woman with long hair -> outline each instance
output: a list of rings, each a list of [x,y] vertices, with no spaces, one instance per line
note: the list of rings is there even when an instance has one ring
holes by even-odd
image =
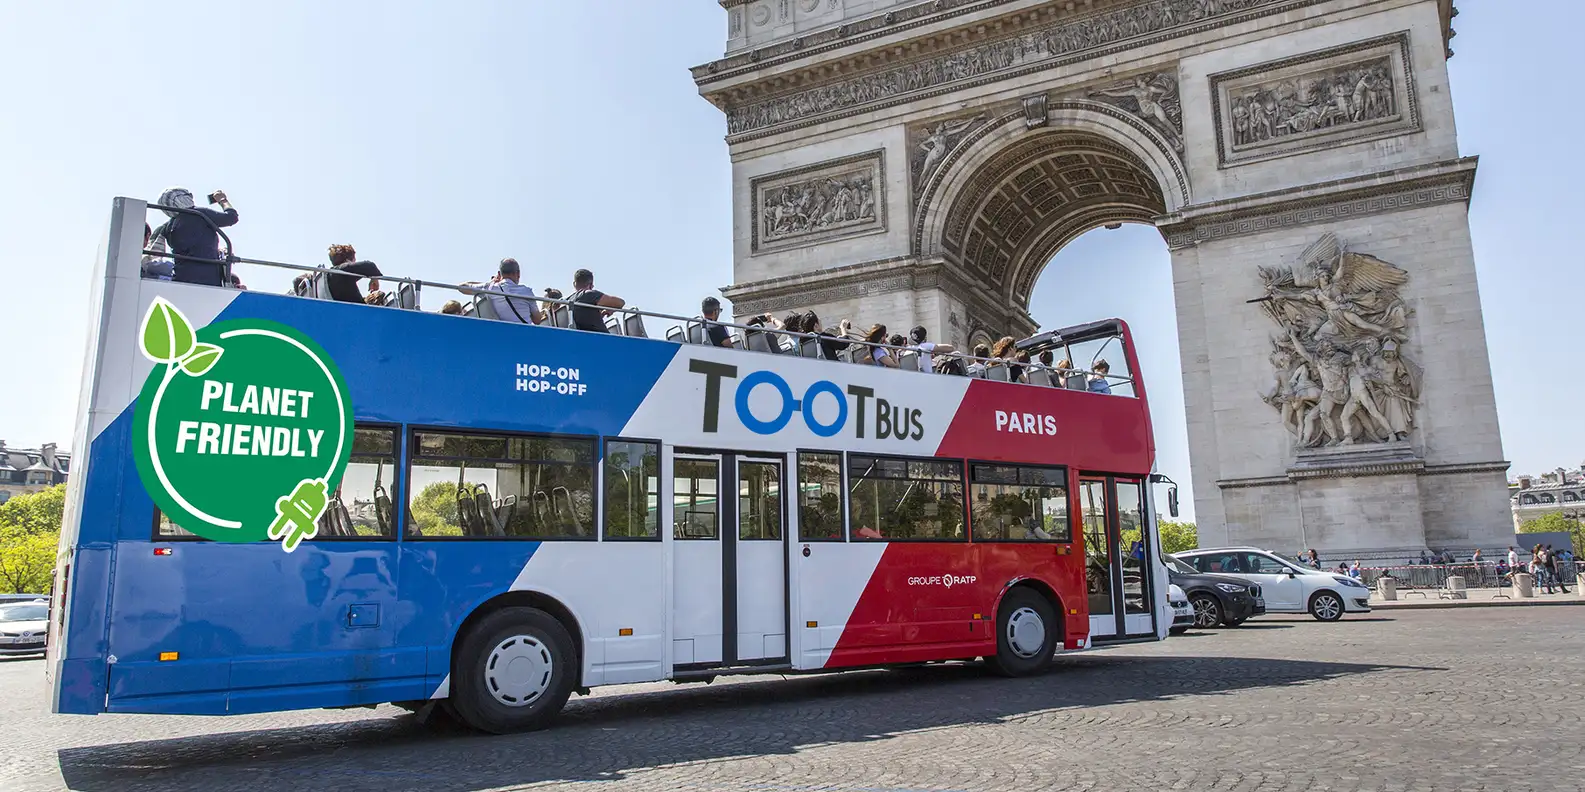
[[[878,323],[873,325],[865,335],[864,340],[866,344],[870,345],[866,353],[868,358],[865,362],[880,366],[894,368],[898,367],[898,363],[891,350],[879,345],[888,343],[889,339],[886,326]]]

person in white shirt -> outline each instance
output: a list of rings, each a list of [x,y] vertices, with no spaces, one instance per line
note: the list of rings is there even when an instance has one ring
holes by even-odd
[[[1519,566],[1518,555],[1514,546],[1508,547],[1507,562],[1510,569],[1518,570]]]
[[[934,372],[933,354],[952,354],[955,350],[954,345],[937,343],[927,341],[927,329],[921,325],[913,327],[910,331],[909,338],[911,346],[919,351],[919,371]]]
[[[498,272],[488,284],[468,283],[462,285],[476,287],[483,286],[484,291],[490,292],[488,297],[499,320],[529,324],[540,324],[546,317],[546,313],[539,309],[535,293],[532,288],[520,284],[521,273],[519,264],[514,258],[503,258],[500,263]]]

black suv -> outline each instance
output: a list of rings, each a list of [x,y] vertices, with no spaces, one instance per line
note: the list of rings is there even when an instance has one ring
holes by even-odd
[[[1264,614],[1266,609],[1259,585],[1232,576],[1203,573],[1184,563],[1169,556],[1163,559],[1168,569],[1170,582],[1184,590],[1195,610],[1195,626],[1203,629],[1219,626],[1236,627],[1251,617]]]

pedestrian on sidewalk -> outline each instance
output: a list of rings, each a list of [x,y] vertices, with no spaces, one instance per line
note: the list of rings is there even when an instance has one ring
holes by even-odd
[[[1561,574],[1561,570],[1558,562],[1557,552],[1553,549],[1553,545],[1549,544],[1544,548],[1545,556],[1545,561],[1547,568],[1548,574],[1561,590],[1561,592],[1566,594],[1570,592]]]
[[[1538,585],[1544,587],[1544,593],[1550,594],[1554,593],[1551,576],[1546,564],[1545,550],[1542,545],[1538,543],[1532,549],[1532,558],[1529,564],[1529,570]]]

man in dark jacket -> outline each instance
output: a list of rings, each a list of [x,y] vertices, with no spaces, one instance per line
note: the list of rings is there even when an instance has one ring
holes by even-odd
[[[361,277],[369,277],[368,291],[372,293],[378,291],[379,285],[377,277],[383,275],[375,263],[368,261],[356,261],[356,253],[352,245],[330,245],[328,253],[331,264],[331,271],[325,274],[327,286],[332,299],[345,302],[362,303],[366,300],[358,291],[357,282]]]
[[[173,281],[215,286],[225,285],[227,267],[222,257],[217,228],[235,225],[239,216],[222,191],[217,191],[211,196],[218,209],[210,206],[197,207],[191,192],[185,188],[173,187],[163,192],[158,200],[159,205],[197,211],[202,216],[162,209],[171,219],[159,228],[155,236],[164,239],[170,253],[174,255]]]

